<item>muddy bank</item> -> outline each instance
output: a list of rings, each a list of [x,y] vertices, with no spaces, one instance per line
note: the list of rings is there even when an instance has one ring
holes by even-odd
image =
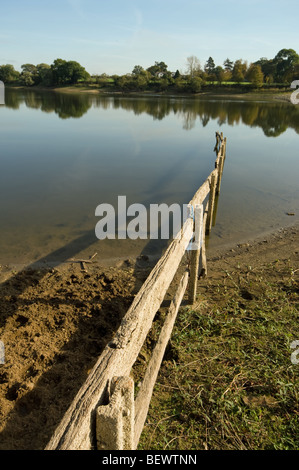
[[[0,449],[43,449],[105,346],[111,340],[136,293],[144,282],[147,270],[145,265],[138,271],[138,262],[134,267],[129,260],[120,268],[103,268],[96,265],[88,265],[87,271],[82,270],[79,264],[63,265],[54,269],[25,269],[19,272],[6,273],[6,279],[0,286],[0,339],[4,345],[5,357],[4,364],[0,365]]]

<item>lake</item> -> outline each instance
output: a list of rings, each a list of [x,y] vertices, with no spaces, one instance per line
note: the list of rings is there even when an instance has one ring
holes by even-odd
[[[216,222],[208,242],[208,250],[213,250],[246,240],[298,221],[299,217],[298,155],[299,107],[278,101],[251,101],[209,97],[115,96],[79,93],[75,94],[6,89],[5,105],[0,106],[1,167],[0,180],[0,264],[58,263],[73,257],[90,256],[97,251],[99,261],[136,256],[142,253],[157,254],[163,249],[166,241],[152,240],[98,240],[95,235],[96,218],[95,209],[99,204],[107,203],[116,208],[118,196],[126,196],[127,204],[140,203],[148,207],[152,203],[187,204],[212,170],[216,156],[214,150],[216,130],[227,136],[227,153],[217,210]]]

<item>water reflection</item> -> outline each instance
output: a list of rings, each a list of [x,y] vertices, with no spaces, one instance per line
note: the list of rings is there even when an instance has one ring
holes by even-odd
[[[205,97],[198,98],[146,97],[108,96],[91,95],[82,93],[71,94],[65,93],[33,91],[27,90],[20,92],[8,90],[6,97],[6,107],[19,110],[20,105],[24,104],[29,108],[39,109],[47,113],[56,113],[61,119],[74,118],[80,118],[93,107],[105,109],[122,109],[137,115],[146,114],[152,116],[154,120],[162,120],[172,113],[182,119],[183,129],[190,130],[194,127],[198,118],[204,128],[211,120],[216,120],[219,127],[225,124],[232,126],[242,123],[248,126],[261,128],[267,137],[277,137],[290,128],[294,129],[299,134],[299,107],[282,102],[265,103],[258,101],[253,102],[248,101],[216,99],[212,100]]]
[[[213,168],[214,160],[215,131],[221,131],[228,139],[228,153],[222,185],[216,224],[209,242],[209,248],[241,240],[289,222],[286,213],[297,213],[292,219],[299,219],[296,209],[299,200],[298,183],[297,135],[289,129],[299,133],[299,107],[280,102],[269,103],[188,97],[138,96],[119,96],[59,93],[51,91],[15,90],[9,89],[6,94],[6,106],[0,106],[1,169],[0,176],[0,260],[20,263],[39,259],[44,260],[47,253],[53,253],[60,261],[97,241],[94,232],[96,222],[95,209],[100,203],[108,203],[116,207],[117,195],[127,195],[128,204],[139,202],[148,207],[151,203],[186,204]],[[144,241],[123,240],[124,243],[100,243],[100,259],[127,256],[131,253],[139,253],[146,247],[153,253],[159,252],[160,248]]]
[[[92,106],[92,102],[89,96],[80,93],[72,94],[50,92],[28,91],[16,92],[9,89],[6,94],[6,107],[18,110],[23,103],[29,108],[38,109],[46,113],[56,113],[61,119],[76,118],[81,118]]]

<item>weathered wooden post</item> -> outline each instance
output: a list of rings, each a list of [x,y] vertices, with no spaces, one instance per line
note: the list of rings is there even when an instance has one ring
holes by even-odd
[[[216,137],[216,142],[214,150],[216,152],[218,152],[219,147],[221,144],[221,138],[219,133],[217,132],[215,133]]]
[[[220,190],[222,177],[224,164],[225,157],[226,143],[226,138],[222,143],[219,153],[218,173],[218,178],[216,190],[216,194],[220,195]]]
[[[153,352],[144,377],[136,398],[135,401],[135,448],[137,448],[140,437],[147,415],[153,390],[160,368],[164,356],[165,350],[172,332],[179,308],[188,284],[188,272],[186,271],[183,275],[179,284],[178,289],[171,303],[158,340]]]
[[[213,219],[214,207],[215,201],[216,187],[216,183],[217,179],[216,176],[216,172],[211,173],[210,190],[210,194],[209,198],[208,209],[206,225],[206,232],[208,235],[211,231]]]
[[[189,303],[191,304],[195,303],[196,299],[197,285],[198,281],[199,267],[199,260],[201,247],[202,243],[203,221],[203,206],[204,205],[200,204],[195,207],[194,212],[194,241],[191,242],[191,251],[190,270]]]
[[[198,277],[206,277],[207,275],[207,269],[206,250],[206,243],[205,238],[206,230],[207,218],[209,210],[209,202],[207,207],[203,216],[203,221],[202,238],[201,251],[201,255],[200,260],[201,258],[200,272],[200,276]]]
[[[96,430],[97,446],[98,450],[134,450],[134,382],[132,378],[128,377],[115,377],[111,380],[110,393],[110,401],[108,405],[102,405],[97,408],[96,415]]]

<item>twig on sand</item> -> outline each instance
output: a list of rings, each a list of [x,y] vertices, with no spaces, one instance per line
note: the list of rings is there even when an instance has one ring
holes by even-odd
[[[68,263],[80,263],[82,271],[87,272],[87,270],[85,266],[85,264],[91,264],[94,262],[93,259],[97,254],[98,253],[94,253],[93,255],[88,258],[90,259],[76,259],[72,258],[69,260],[65,262]]]

